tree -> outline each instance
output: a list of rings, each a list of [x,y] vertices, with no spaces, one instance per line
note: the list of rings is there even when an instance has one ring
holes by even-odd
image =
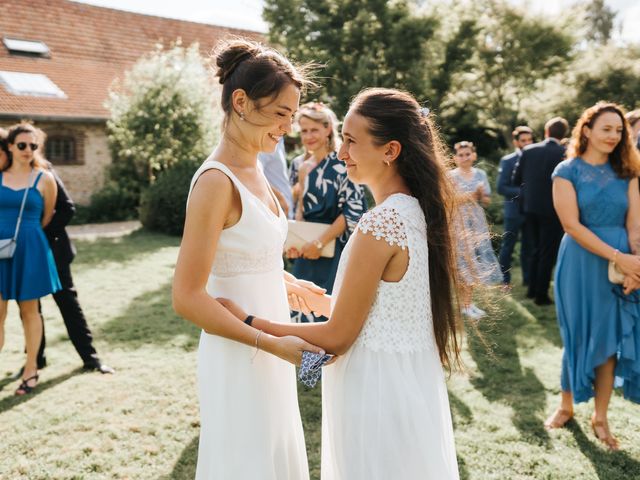
[[[405,88],[420,97],[426,92],[427,66],[424,61],[427,41],[433,37],[437,24],[434,18],[417,14],[406,0],[390,2],[382,0],[265,0],[264,18],[270,25],[269,40],[274,44],[284,47],[290,56],[301,62],[316,62],[325,66],[322,72],[323,85],[318,95],[325,100],[330,100],[339,114],[345,113],[351,98],[363,88],[371,86]]]
[[[606,45],[611,38],[614,27],[615,18],[617,14],[614,10],[605,4],[604,0],[591,0],[588,4],[584,5],[584,18],[583,20],[585,32],[585,38],[591,42],[600,45]]]
[[[105,206],[112,205],[113,210],[106,217],[111,219],[136,216],[141,194],[161,172],[182,161],[194,162],[205,158],[210,152],[218,134],[216,127],[220,122],[221,115],[214,105],[214,99],[218,98],[204,58],[200,55],[197,43],[185,49],[179,44],[167,50],[160,48],[141,58],[124,76],[124,81],[113,84],[107,104],[112,116],[107,124],[113,161],[108,171],[108,180],[103,189],[95,195],[92,204]]]

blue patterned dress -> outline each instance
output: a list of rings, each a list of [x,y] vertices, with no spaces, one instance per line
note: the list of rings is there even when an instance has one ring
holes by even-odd
[[[55,292],[61,287],[53,256],[42,227],[41,222],[44,206],[44,200],[41,194],[36,188],[42,176],[40,171],[28,192],[20,228],[17,239],[15,252],[13,258],[0,260],[0,291],[3,300],[12,300],[23,301],[37,299]],[[13,237],[24,193],[24,189],[15,190],[2,185],[3,175],[0,171],[0,238],[9,238]]]
[[[484,209],[476,202],[466,202],[459,207],[456,225],[456,235],[458,239],[458,268],[464,283],[472,284],[476,278],[484,284],[497,284],[502,282],[503,277],[500,266],[492,246],[490,232]],[[492,191],[486,174],[482,169],[472,168],[473,175],[469,178],[463,177],[457,168],[450,172],[450,177],[454,183],[459,193],[472,193],[476,191],[479,184],[483,184],[485,194],[489,195]]]
[[[323,159],[306,177],[303,196],[303,217],[305,221],[323,223],[330,225],[342,214],[346,219],[347,227],[344,233],[336,239],[335,254],[333,258],[321,258],[314,260],[300,258],[295,260],[293,274],[298,278],[311,281],[324,288],[331,294],[341,253],[355,227],[366,209],[366,201],[362,187],[354,184],[348,179],[345,164],[337,158],[337,153],[333,152]]]
[[[575,402],[585,402],[594,396],[595,368],[603,364],[612,356],[617,356],[616,374],[616,386],[622,386],[624,397],[640,404],[640,302],[640,296],[637,291],[625,297],[620,287],[609,282],[607,273],[608,261],[584,249],[570,236],[565,234],[561,242],[557,260],[554,287],[557,316],[564,347],[562,362],[561,386],[564,391],[572,392]],[[580,222],[604,242],[624,253],[630,252],[625,222],[628,209],[628,194],[629,180],[618,177],[609,163],[597,166],[589,164],[579,157],[562,161],[551,175],[571,181],[576,192]]]

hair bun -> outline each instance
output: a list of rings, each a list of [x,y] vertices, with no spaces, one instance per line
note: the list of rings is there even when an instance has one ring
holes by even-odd
[[[254,58],[260,54],[263,50],[261,46],[257,43],[245,40],[233,40],[224,42],[216,49],[215,58],[217,69],[216,74],[219,78],[220,84],[224,84],[242,62],[250,58]]]

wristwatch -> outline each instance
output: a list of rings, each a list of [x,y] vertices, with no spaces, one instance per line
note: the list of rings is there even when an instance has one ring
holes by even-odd
[[[312,241],[312,244],[318,248],[320,250],[322,250],[324,246],[324,245],[321,241],[316,239]]]

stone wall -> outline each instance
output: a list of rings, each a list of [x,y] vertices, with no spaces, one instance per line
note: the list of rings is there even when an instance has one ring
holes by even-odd
[[[101,188],[104,182],[106,166],[112,162],[108,146],[105,123],[85,123],[37,122],[36,126],[45,131],[50,139],[56,136],[69,137],[75,139],[76,157],[73,162],[54,162],[54,167],[63,181],[72,199],[79,205],[85,205],[89,203],[92,194]],[[14,123],[3,121],[0,125],[5,128]]]

